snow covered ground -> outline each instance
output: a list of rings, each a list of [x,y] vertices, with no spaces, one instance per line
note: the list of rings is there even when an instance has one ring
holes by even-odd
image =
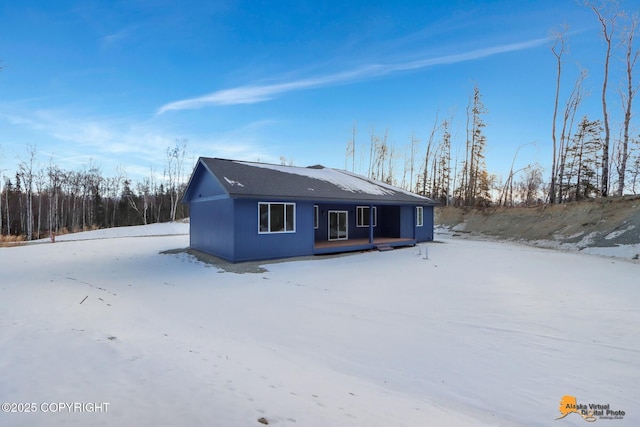
[[[237,275],[200,262],[186,253],[160,255],[161,251],[188,246],[187,224],[165,224],[88,232],[58,237],[57,242],[0,249],[0,426],[260,426],[258,419],[280,426],[582,426],[587,422],[575,413],[557,421],[560,398],[574,395],[580,404],[610,404],[610,409],[626,411],[623,420],[598,420],[597,425],[640,426],[640,263],[503,243],[439,237],[440,242],[419,247],[264,265],[268,272]],[[64,403],[82,404],[69,409]]]

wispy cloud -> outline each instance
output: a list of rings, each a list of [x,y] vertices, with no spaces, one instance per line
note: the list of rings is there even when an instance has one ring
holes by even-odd
[[[42,109],[29,111],[6,113],[0,111],[0,119],[25,130],[37,132],[40,139],[38,146],[46,152],[57,153],[63,153],[67,163],[66,167],[73,167],[74,160],[93,158],[110,159],[124,159],[131,156],[162,164],[164,154],[163,149],[172,143],[172,139],[164,136],[159,132],[142,127],[134,123],[120,122],[107,119],[79,116],[67,111]]]
[[[96,163],[101,167],[107,176],[117,173],[122,165],[126,165],[126,172],[131,178],[138,179],[149,174],[151,166],[156,172],[161,172],[166,162],[166,148],[174,144],[173,132],[163,128],[162,124],[101,117],[89,117],[66,110],[34,110],[6,113],[6,104],[0,104],[0,123],[5,122],[18,133],[22,130],[37,136],[37,148],[39,161],[46,163],[51,160],[64,169],[74,170],[81,169],[91,162]],[[182,135],[188,140],[188,151],[193,153],[246,160],[257,160],[278,161],[264,149],[259,134],[276,122],[272,120],[260,120],[244,124],[240,127],[213,134],[207,132]],[[4,163],[0,162],[1,169],[5,170],[19,155],[24,154],[25,147],[13,143],[11,137],[3,135],[0,138],[0,160],[11,160]],[[188,163],[196,160],[188,159]]]
[[[136,27],[127,27],[116,32],[105,36],[102,39],[102,43],[103,47],[107,47],[115,45],[120,43],[130,37],[135,28]]]
[[[457,54],[391,64],[371,64],[349,71],[276,84],[248,85],[218,91],[202,96],[171,102],[161,106],[155,114],[160,115],[169,111],[189,110],[218,105],[252,104],[267,101],[285,93],[300,90],[322,87],[330,85],[379,77],[402,71],[416,70],[439,65],[451,64],[476,60],[503,53],[518,51],[536,47],[549,42],[546,37],[523,42],[490,47]]]

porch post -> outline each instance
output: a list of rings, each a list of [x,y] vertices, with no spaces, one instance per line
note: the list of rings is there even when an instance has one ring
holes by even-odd
[[[373,206],[369,204],[369,244],[373,244],[374,235],[373,230],[374,219]]]

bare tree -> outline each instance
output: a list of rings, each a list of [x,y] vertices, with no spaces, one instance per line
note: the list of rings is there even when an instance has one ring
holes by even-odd
[[[556,86],[552,127],[552,135],[553,149],[551,175],[551,179],[549,197],[550,203],[555,203],[556,193],[557,163],[558,152],[557,148],[556,127],[560,88],[561,84],[562,61],[562,57],[565,51],[565,34],[567,29],[566,25],[559,30],[552,32],[551,37],[553,41],[551,50],[556,59],[557,72],[556,77]]]
[[[25,209],[24,216],[26,224],[26,232],[27,240],[32,240],[34,232],[33,228],[34,224],[33,207],[33,186],[35,177],[34,170],[34,164],[37,151],[35,146],[29,145],[27,148],[28,157],[26,161],[21,161],[19,164],[19,174],[25,187],[26,194],[25,203]]]
[[[504,185],[498,200],[498,205],[507,205],[507,198],[509,201],[509,206],[513,206],[513,196],[514,176],[520,171],[528,169],[531,165],[528,165],[524,168],[514,171],[514,168],[518,153],[524,147],[528,145],[535,145],[535,141],[533,141],[528,143],[521,145],[517,148],[514,154],[508,177]]]
[[[387,128],[381,140],[372,130],[371,137],[371,144],[373,151],[373,153],[370,178],[381,181],[386,182],[388,177],[385,173],[385,166],[391,155],[390,148],[387,141],[388,139],[388,128]]]
[[[161,196],[162,191],[161,190],[162,184],[158,185],[153,167],[150,167],[149,182],[151,197],[150,196],[151,204],[150,209],[155,216],[156,224],[160,222],[161,213],[163,204],[163,199]]]
[[[387,141],[388,135],[388,128],[386,128],[382,139],[379,144],[378,149],[377,157],[378,175],[377,179],[381,181],[386,182],[387,178],[385,174],[385,161],[387,160],[387,156],[391,157],[390,156],[389,146]]]
[[[435,120],[428,139],[423,167],[422,175],[422,188],[421,195],[428,195],[429,181],[428,177],[429,175],[429,166],[431,159],[431,152],[434,141],[435,135],[438,128],[438,113],[436,113]]]
[[[148,224],[148,215],[150,196],[150,181],[148,177],[145,177],[141,183],[137,183],[137,188],[138,194],[141,194],[143,198],[143,210],[142,214],[143,218],[143,224],[146,225]]]
[[[414,134],[412,130],[411,141],[410,153],[409,164],[409,187],[410,191],[413,191],[413,181],[415,166],[415,160],[417,148],[419,140],[414,137]]]
[[[640,50],[634,50],[633,44],[635,35],[638,25],[638,14],[631,16],[629,25],[625,30],[625,34],[623,38],[623,44],[626,53],[625,57],[627,90],[625,94],[621,89],[621,95],[624,112],[623,134],[621,148],[620,146],[619,164],[617,168],[618,176],[618,182],[617,195],[622,196],[624,191],[626,170],[629,156],[629,132],[632,113],[632,106],[634,97],[638,89],[638,86],[634,87],[633,82],[633,73],[638,57],[640,54]]]
[[[540,189],[542,185],[542,170],[539,165],[530,165],[525,168],[526,173],[524,179],[518,183],[518,188],[520,192],[520,198],[522,203],[526,206],[538,205]]]
[[[600,187],[600,192],[603,197],[608,196],[609,178],[609,160],[610,138],[610,128],[606,97],[609,72],[609,65],[611,53],[612,38],[615,31],[616,20],[620,15],[618,11],[617,4],[614,0],[603,0],[598,6],[588,0],[584,3],[593,10],[597,17],[601,25],[602,35],[606,45],[606,49],[604,65],[604,74],[602,88],[602,100],[603,122],[605,135],[602,145],[602,173]]]
[[[351,171],[355,173],[355,163],[356,141],[356,125],[354,122],[352,133],[352,137],[350,141],[348,141],[346,150],[345,159],[345,170],[348,170],[348,163],[350,156],[352,165]]]
[[[49,166],[47,169],[48,182],[49,198],[48,221],[48,228],[50,236],[54,232],[59,232],[60,224],[59,209],[59,205],[61,194],[62,181],[64,176],[63,171],[53,164],[53,159],[50,159]]]
[[[370,178],[374,179],[374,154],[376,151],[376,146],[377,148],[379,138],[375,134],[375,127],[372,126],[370,133],[370,147],[369,164],[367,176]]]
[[[10,185],[10,181],[8,177],[5,177],[5,184],[4,189],[5,195],[6,221],[7,235],[11,235],[11,219],[10,210],[9,199]]]
[[[638,194],[636,190],[636,186],[638,183],[640,176],[640,152],[638,152],[635,157],[635,160],[631,163],[629,171],[631,179],[631,190],[633,194]],[[640,138],[634,142],[636,142],[636,144],[640,144]]]
[[[165,172],[168,179],[167,186],[168,186],[167,190],[170,194],[171,206],[170,215],[171,221],[175,221],[177,207],[184,180],[184,160],[186,155],[187,139],[177,140],[176,138],[174,147],[167,147],[167,166]]]
[[[388,160],[387,175],[384,181],[385,182],[390,185],[396,185],[395,178],[395,170],[394,166],[396,157],[395,148],[393,144],[388,146]],[[386,139],[386,133],[385,135],[385,141]]]
[[[42,228],[42,204],[44,192],[46,181],[46,175],[44,169],[39,169],[35,176],[35,182],[38,200],[38,211],[36,231],[36,238],[39,239],[40,237],[40,232]]]

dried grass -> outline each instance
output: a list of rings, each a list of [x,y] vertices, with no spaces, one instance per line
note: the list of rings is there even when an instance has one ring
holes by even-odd
[[[8,236],[4,235],[0,235],[0,247],[6,247],[17,246],[23,243],[25,239],[24,236],[20,236],[10,235]]]

